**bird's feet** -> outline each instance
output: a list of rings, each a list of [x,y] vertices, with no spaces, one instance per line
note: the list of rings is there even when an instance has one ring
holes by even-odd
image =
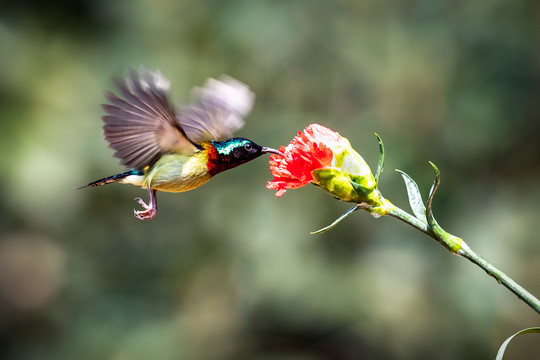
[[[142,220],[148,220],[152,219],[156,216],[157,212],[157,208],[154,204],[157,202],[152,202],[152,198],[149,205],[148,205],[140,198],[138,197],[134,199],[146,210],[142,211],[134,210],[134,216],[139,219]]]

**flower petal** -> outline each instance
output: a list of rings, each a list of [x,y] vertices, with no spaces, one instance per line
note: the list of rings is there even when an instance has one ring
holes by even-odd
[[[271,155],[270,160],[270,170],[275,179],[267,183],[267,188],[278,190],[276,196],[281,196],[288,189],[298,188],[307,184],[313,181],[312,170],[324,168],[331,166],[334,156],[332,149],[327,143],[339,141],[343,138],[329,129],[317,124],[312,124],[296,136],[287,147],[281,147],[280,150],[285,156]]]

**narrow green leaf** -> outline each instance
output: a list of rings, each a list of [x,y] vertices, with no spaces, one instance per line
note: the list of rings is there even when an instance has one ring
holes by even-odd
[[[334,227],[346,217],[351,213],[359,209],[358,205],[348,210],[338,218],[331,224],[328,226],[316,231],[309,233],[312,234],[318,234],[323,233],[333,228]]]
[[[382,140],[376,132],[375,134],[378,140],[379,148],[379,157],[377,170],[375,175],[375,179],[377,183],[378,184],[381,173],[382,174],[384,166],[384,160],[385,154],[384,145],[382,141]]]
[[[440,184],[440,173],[436,165],[429,161],[435,172],[435,179],[430,191],[428,200],[426,204],[426,218],[429,226],[432,232],[436,237],[437,240],[449,250],[455,254],[458,254],[459,250],[462,249],[463,243],[462,239],[449,233],[442,229],[435,219],[433,213],[432,208],[432,204],[434,196]]]
[[[433,216],[432,208],[432,204],[433,198],[439,185],[440,185],[440,173],[437,167],[434,163],[430,162],[429,162],[433,168],[435,172],[435,179],[433,184],[430,190],[428,200],[426,206],[426,214],[428,222],[429,225],[433,227],[433,224],[437,225]]]
[[[506,340],[500,347],[496,357],[496,360],[502,360],[505,352],[506,348],[510,342],[512,340],[516,337],[523,334],[532,333],[540,333],[540,327],[532,327],[534,328],[530,328],[524,329],[514,334],[507,339]]]
[[[405,183],[408,195],[411,208],[415,216],[420,220],[425,221],[426,215],[426,208],[423,203],[422,197],[417,184],[409,175],[402,171],[398,169],[396,169],[402,176]]]

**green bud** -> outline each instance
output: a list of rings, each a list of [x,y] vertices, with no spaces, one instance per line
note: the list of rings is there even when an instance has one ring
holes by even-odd
[[[340,169],[334,168],[327,168],[325,169],[319,169],[312,171],[313,183],[326,191],[336,198],[343,201],[366,205],[373,207],[378,207],[382,205],[382,200],[377,189],[377,185],[373,176],[370,170],[365,176],[353,175],[344,172]],[[366,167],[368,166],[364,163]]]

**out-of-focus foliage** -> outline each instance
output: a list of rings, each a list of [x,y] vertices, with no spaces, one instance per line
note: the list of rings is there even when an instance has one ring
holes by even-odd
[[[122,170],[101,136],[103,90],[111,88],[111,77],[122,75],[125,66],[159,68],[171,81],[176,102],[186,101],[190,88],[202,84],[207,77],[226,73],[247,83],[257,95],[256,105],[240,135],[273,148],[286,143],[308,123],[318,122],[344,134],[374,168],[377,160],[376,131],[386,143],[387,161],[380,185],[384,196],[406,208],[406,191],[394,167],[413,175],[426,194],[433,175],[427,160],[437,163],[443,178],[434,206],[438,221],[536,295],[540,294],[540,240],[538,236],[540,163],[540,2],[531,0],[419,1],[149,1],[9,1],[0,2],[0,350],[2,359],[459,359],[492,359],[503,340],[517,330],[540,324],[539,316],[472,264],[451,255],[433,240],[390,218],[375,219],[358,211],[325,235],[311,236],[308,232],[327,225],[349,207],[312,186],[289,192],[279,200],[264,185],[269,178],[267,157],[219,175],[204,187],[185,194],[159,194],[160,210],[155,221],[143,222],[133,218],[134,196],[146,195],[143,190],[121,184],[75,191],[77,186]],[[518,340],[507,350],[507,358],[533,358],[540,353],[536,336]]]

